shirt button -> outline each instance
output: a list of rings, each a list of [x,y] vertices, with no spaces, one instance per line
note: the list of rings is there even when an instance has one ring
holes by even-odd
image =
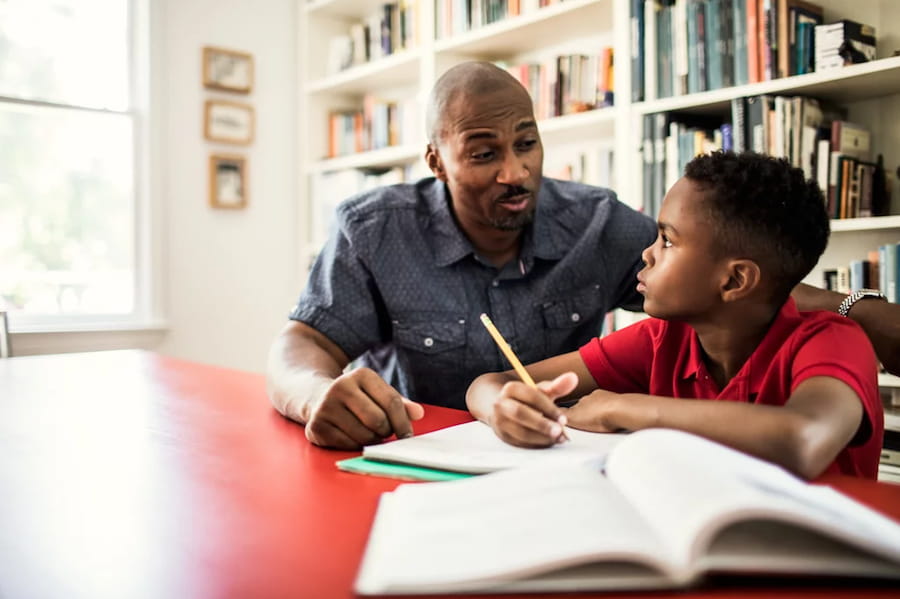
[[[433,346],[434,342],[433,338],[429,337],[426,337],[423,341],[424,345],[429,348]]]
[[[579,322],[581,317],[580,318],[580,314],[576,312],[577,313],[572,313],[570,317],[573,322]]]
[[[499,281],[495,280],[491,282],[493,287],[498,287],[499,285]]]

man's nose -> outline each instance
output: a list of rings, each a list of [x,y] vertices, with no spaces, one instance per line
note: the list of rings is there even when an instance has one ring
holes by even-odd
[[[527,179],[529,172],[524,160],[520,157],[515,155],[515,153],[509,153],[503,161],[497,176],[497,182],[509,185],[520,185]]]

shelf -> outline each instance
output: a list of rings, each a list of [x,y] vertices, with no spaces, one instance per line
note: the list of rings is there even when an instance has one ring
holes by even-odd
[[[893,407],[887,407],[886,405],[884,412],[884,426],[885,430],[888,430],[900,432],[900,409]]]
[[[878,376],[878,383],[879,387],[900,388],[900,377],[893,375],[885,373],[879,373]]]
[[[387,168],[409,164],[424,155],[425,147],[406,145],[404,146],[396,146],[314,162],[306,169],[311,173],[332,171],[348,169],[371,168],[372,169]]]
[[[900,215],[845,219],[835,219],[831,221],[831,232],[837,232],[870,231],[877,230],[900,229]]]
[[[420,49],[411,49],[402,51],[366,64],[355,66],[341,72],[313,82],[308,85],[306,91],[311,94],[328,94],[362,95],[375,89],[383,89],[393,86],[417,84],[419,75],[419,65],[421,54]]]
[[[722,89],[632,104],[635,111],[640,114],[674,111],[688,111],[700,113],[719,113],[730,110],[730,101],[735,98],[765,94],[782,94],[812,96],[842,104],[857,100],[881,97],[900,93],[900,57],[892,57],[829,70]]]
[[[313,0],[306,4],[303,9],[307,14],[307,19],[311,16],[327,16],[344,18],[348,20],[361,20],[373,14],[381,5],[374,5],[367,0]]]
[[[551,140],[555,142],[576,141],[585,142],[587,137],[593,140],[599,137],[611,137],[614,133],[614,123],[617,113],[615,107],[609,107],[545,119],[538,122],[539,132],[544,140]]]
[[[492,57],[497,59],[531,51],[538,47],[544,48],[607,30],[612,28],[612,3],[593,0],[567,0],[532,12],[505,19],[447,39],[435,41],[435,52],[440,53],[471,55],[481,58]]]

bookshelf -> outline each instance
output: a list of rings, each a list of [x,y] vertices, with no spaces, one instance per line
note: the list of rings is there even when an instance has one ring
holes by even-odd
[[[631,101],[631,11],[634,0],[559,0],[539,9],[537,1],[520,0],[521,13],[456,35],[445,35],[437,29],[444,0],[406,0],[403,4],[414,12],[412,43],[390,55],[337,72],[328,72],[328,53],[334,36],[346,35],[353,25],[370,18],[383,4],[369,0],[298,0],[298,57],[302,75],[298,101],[299,119],[298,234],[306,257],[315,254],[324,236],[320,204],[332,205],[343,192],[336,190],[333,197],[311,197],[318,176],[352,168],[379,171],[403,166],[409,179],[428,174],[424,164],[424,103],[433,81],[451,66],[470,59],[516,62],[542,60],[554,55],[586,52],[588,48],[612,47],[615,57],[615,101],[613,106],[539,121],[547,161],[580,148],[606,148],[614,158],[612,166],[601,178],[589,164],[587,182],[614,187],[623,201],[638,209],[642,202],[642,132],[644,116],[662,112],[690,115],[728,115],[732,99],[764,94],[809,96],[831,101],[847,108],[847,120],[861,124],[872,132],[873,155],[883,154],[892,189],[890,216],[833,220],[830,246],[807,282],[821,286],[822,271],[865,256],[866,252],[883,244],[900,242],[900,193],[896,173],[900,159],[900,56],[891,56],[900,46],[900,3],[895,0],[858,0],[850,7],[842,0],[816,0],[824,10],[825,23],[847,17],[876,27],[878,46],[875,61],[840,68],[641,102]],[[417,108],[411,131],[400,145],[337,157],[327,158],[328,112],[338,109],[359,108],[366,93],[389,100],[412,100]],[[897,377],[880,379],[884,387],[900,387]]]

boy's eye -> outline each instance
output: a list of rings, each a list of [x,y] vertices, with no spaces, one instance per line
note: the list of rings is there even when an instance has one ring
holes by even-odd
[[[661,234],[660,237],[662,241],[662,244],[664,248],[668,248],[672,247],[672,242],[665,235]]]

